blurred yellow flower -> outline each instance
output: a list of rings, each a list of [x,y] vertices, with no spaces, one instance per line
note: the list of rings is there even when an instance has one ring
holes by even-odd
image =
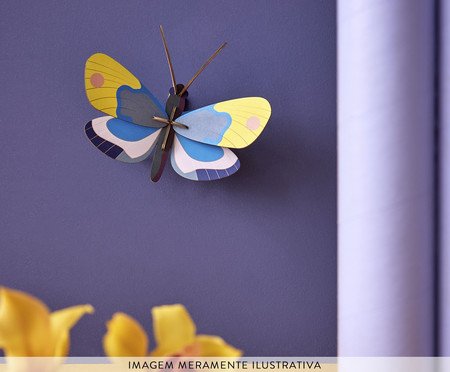
[[[87,313],[91,314],[94,310],[91,305],[80,305],[67,308],[51,313],[45,304],[33,296],[20,291],[0,287],[0,347],[7,357],[64,357],[68,355],[70,344],[69,332],[82,316]]]
[[[181,357],[185,356],[214,357],[240,357],[243,352],[226,343],[221,337],[206,335],[197,335],[195,324],[184,306],[179,304],[154,307],[152,311],[154,336],[157,346],[150,354],[155,357],[170,356]],[[140,324],[134,319],[125,313],[116,313],[107,324],[107,332],[102,340],[105,353],[110,357],[144,357],[149,355],[148,347],[149,343],[147,334]]]

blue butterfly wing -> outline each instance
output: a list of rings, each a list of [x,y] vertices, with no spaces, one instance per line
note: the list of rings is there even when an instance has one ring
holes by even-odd
[[[111,158],[124,162],[131,163],[142,161],[148,157],[152,151],[156,143],[157,138],[161,130],[160,128],[155,128],[138,125],[119,119],[109,116],[93,119],[85,125],[85,132],[88,138],[95,147]]]
[[[191,180],[200,181],[209,181],[224,178],[233,174],[239,169],[240,165],[239,159],[232,151],[227,148],[223,148],[194,141],[176,133],[175,135],[171,157],[171,163],[174,170],[183,177]]]

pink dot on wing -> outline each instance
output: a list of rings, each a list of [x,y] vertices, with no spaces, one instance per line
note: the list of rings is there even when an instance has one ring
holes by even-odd
[[[103,86],[104,82],[104,78],[102,74],[98,73],[95,73],[91,75],[90,80],[91,84],[96,88]]]
[[[249,118],[246,123],[247,128],[251,130],[255,130],[259,128],[260,124],[260,120],[258,117],[254,116],[253,116]]]

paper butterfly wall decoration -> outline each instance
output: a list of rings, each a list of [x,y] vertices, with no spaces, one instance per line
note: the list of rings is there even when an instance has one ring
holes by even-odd
[[[85,88],[88,99],[95,108],[109,115],[97,118],[87,123],[85,131],[90,141],[101,151],[112,158],[124,162],[132,163],[141,161],[153,154],[151,170],[151,180],[157,182],[160,178],[171,149],[171,163],[174,170],[180,175],[188,179],[200,181],[210,181],[230,176],[239,169],[240,163],[237,157],[229,148],[242,148],[251,144],[263,131],[271,114],[271,108],[268,101],[259,97],[251,97],[229,100],[186,112],[187,104],[188,88],[205,68],[226,45],[226,42],[212,55],[185,86],[176,82],[172,64],[163,30],[160,25],[161,34],[172,82],[165,108],[150,91],[142,85],[140,81],[119,63],[109,56],[99,53],[93,55],[87,60],[85,68]]]

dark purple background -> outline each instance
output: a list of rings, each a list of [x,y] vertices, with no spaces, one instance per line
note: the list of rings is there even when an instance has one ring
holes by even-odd
[[[124,311],[136,317],[151,332],[150,308],[155,305],[181,302],[187,306],[202,333],[218,334],[250,355],[334,355],[336,351],[336,170],[335,1],[11,1],[0,2],[1,126],[0,215],[0,284],[29,291],[47,302],[54,309],[87,302],[96,306],[96,315],[84,318],[73,332],[72,355],[102,355],[101,339],[105,323],[115,311]],[[164,100],[171,84],[157,25],[164,24],[178,80],[184,83],[224,39],[230,44],[190,89],[192,108],[245,96],[263,96],[271,102],[273,113],[267,128],[255,145],[237,152],[242,164],[240,172],[226,180],[199,184],[182,178],[168,166],[159,184],[149,182],[149,162],[131,165],[112,161],[94,148],[84,136],[84,123],[100,115],[85,98],[83,74],[85,60],[94,52],[103,51],[125,64],[159,99]]]

